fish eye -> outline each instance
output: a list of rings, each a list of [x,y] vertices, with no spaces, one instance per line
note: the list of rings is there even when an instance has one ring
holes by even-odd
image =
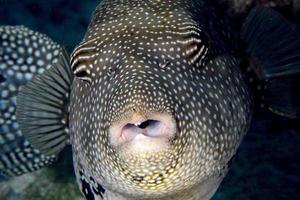
[[[71,57],[71,69],[74,75],[81,80],[86,82],[91,83],[92,79],[91,78],[91,74],[90,70],[92,65],[92,61],[89,59],[82,59],[86,57],[82,57],[79,56],[75,57]]]
[[[180,31],[184,31],[182,33],[182,39],[181,48],[184,54],[189,61],[190,63],[194,63],[197,65],[202,65],[206,60],[208,52],[210,48],[210,38],[208,34],[202,28],[197,26],[198,25],[192,25],[190,26],[181,28]]]
[[[91,71],[93,67],[94,59],[96,52],[96,47],[92,45],[94,44],[95,40],[88,40],[80,43],[73,51],[71,55],[71,61],[70,59],[71,66],[71,70],[72,70],[74,75],[79,79],[86,82],[91,83],[92,79],[92,75]]]
[[[92,80],[90,74],[90,70],[84,65],[76,64],[78,65],[72,65],[72,70],[74,75],[81,80],[86,82],[91,83]]]

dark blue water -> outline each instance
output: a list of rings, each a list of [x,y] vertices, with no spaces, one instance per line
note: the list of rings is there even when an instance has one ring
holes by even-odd
[[[294,200],[300,199],[300,134],[299,121],[293,120],[288,120],[269,114],[263,113],[254,117],[252,125],[248,134],[245,138],[236,157],[233,161],[229,172],[220,187],[213,200],[250,200],[254,199],[273,200],[279,200],[283,199]],[[48,35],[55,41],[65,46],[70,52],[74,47],[82,39],[89,21],[92,12],[99,2],[94,0],[77,1],[73,0],[42,0],[38,1],[34,0],[0,0],[0,25],[8,24],[11,25],[25,25],[34,30],[42,32]],[[63,170],[69,171],[71,166],[67,164],[52,167],[58,175],[65,174]]]

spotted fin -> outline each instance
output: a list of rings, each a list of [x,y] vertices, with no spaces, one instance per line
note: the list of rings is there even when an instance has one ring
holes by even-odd
[[[299,82],[300,76],[300,28],[287,20],[278,13],[270,8],[258,6],[251,11],[243,26],[241,34],[241,38],[245,45],[247,53],[250,57],[252,70],[254,71],[261,86],[262,102],[262,106],[275,113],[290,118],[296,118],[300,116],[300,91],[297,82]]]
[[[24,136],[23,131],[21,131],[19,122],[16,116],[16,98],[21,87],[29,83],[33,77],[44,72],[47,68],[51,67],[51,64],[58,61],[59,55],[61,51],[61,47],[45,35],[31,30],[23,26],[0,26],[0,174],[7,176],[14,176],[37,170],[45,166],[49,165],[56,160],[55,155],[46,155],[42,153],[37,149],[33,147],[29,141]]]

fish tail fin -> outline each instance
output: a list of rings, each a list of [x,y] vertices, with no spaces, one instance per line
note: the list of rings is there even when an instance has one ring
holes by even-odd
[[[55,132],[57,136],[66,133],[58,132],[61,129],[67,129],[67,124],[61,124],[58,129],[54,130],[50,123],[48,130],[44,124],[44,129],[37,125],[44,123],[47,116],[52,119],[56,118],[61,120],[67,117],[57,110],[66,105],[68,88],[72,79],[70,73],[53,69],[63,64],[66,65],[66,55],[60,46],[45,35],[31,30],[23,26],[0,26],[0,174],[7,176],[14,176],[37,170],[52,163],[56,160],[56,152],[44,153],[44,149],[39,149],[40,146],[35,144],[32,139],[27,140],[32,132]],[[42,76],[44,80],[43,84],[38,85],[38,90],[30,91],[36,81],[42,79]],[[56,82],[51,84],[51,78],[48,78],[49,74],[56,78]],[[62,98],[61,100],[51,101],[51,95],[57,98]],[[61,71],[64,75],[60,79],[57,71]],[[57,92],[49,93],[41,98],[48,90]],[[58,96],[64,91],[64,96]],[[66,81],[62,83],[63,77]],[[64,102],[63,106],[60,102]],[[44,111],[42,113],[39,109]]]
[[[300,115],[300,92],[299,88],[300,70],[300,28],[287,20],[278,13],[270,8],[259,6],[252,10],[246,19],[241,32],[241,38],[244,43],[246,48],[246,52],[250,58],[250,68],[255,74],[261,86],[257,88],[260,90],[261,98],[261,106],[274,113],[285,117],[294,118],[298,118]]]

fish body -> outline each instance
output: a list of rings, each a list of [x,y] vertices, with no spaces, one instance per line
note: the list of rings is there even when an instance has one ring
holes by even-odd
[[[83,40],[71,55],[71,67],[77,77],[74,81],[70,106],[71,141],[73,148],[74,163],[79,183],[82,176],[90,182],[94,180],[106,189],[107,199],[176,199],[208,199],[214,192],[227,171],[227,164],[236,151],[250,123],[252,108],[252,97],[239,68],[239,59],[232,41],[237,41],[237,37],[230,28],[230,23],[223,19],[222,15],[205,1],[140,1],[103,1],[97,8]],[[123,140],[114,135],[117,130],[112,127],[122,124],[134,124],[135,119],[139,124],[148,120],[156,120],[171,126],[175,125],[175,130],[171,130],[165,141],[158,139],[161,145],[153,144],[155,137],[135,138],[131,141]],[[193,191],[191,194],[181,196],[184,191]],[[119,197],[111,197],[112,193]],[[168,123],[167,117],[171,118]]]
[[[27,83],[34,75],[43,73],[46,69],[50,67],[49,63],[56,62],[58,58],[60,46],[45,35],[37,33],[26,28],[27,27],[19,26],[18,28],[10,26],[5,27],[0,27],[0,82],[0,119],[0,173],[7,176],[20,175],[26,172],[34,171],[51,163],[55,160],[55,156],[47,156],[42,154],[28,142],[20,130],[18,121],[16,117],[16,98],[19,88]],[[29,44],[33,46],[27,47],[25,46]]]
[[[207,1],[195,0],[103,0],[96,9],[83,39],[69,57],[61,47],[58,61],[50,63],[51,66],[25,83],[16,95],[17,112],[16,117],[20,129],[32,146],[48,157],[57,157],[60,151],[68,144],[72,145],[74,167],[79,187],[86,199],[125,200],[134,199],[138,200],[155,199],[159,200],[196,199],[211,199],[227,172],[228,166],[250,125],[255,105],[255,94],[245,71],[255,73],[260,83],[269,82],[264,88],[267,95],[263,96],[268,104],[263,105],[268,109],[284,116],[297,117],[297,111],[278,104],[274,88],[278,83],[277,78],[291,78],[287,75],[299,73],[300,41],[294,28],[273,11],[265,8],[257,8],[251,12],[239,35],[225,15]],[[247,55],[252,64],[246,70],[241,68],[240,62]],[[274,38],[279,38],[286,47],[281,49],[273,42]],[[281,35],[282,31],[286,33],[288,39]]]

